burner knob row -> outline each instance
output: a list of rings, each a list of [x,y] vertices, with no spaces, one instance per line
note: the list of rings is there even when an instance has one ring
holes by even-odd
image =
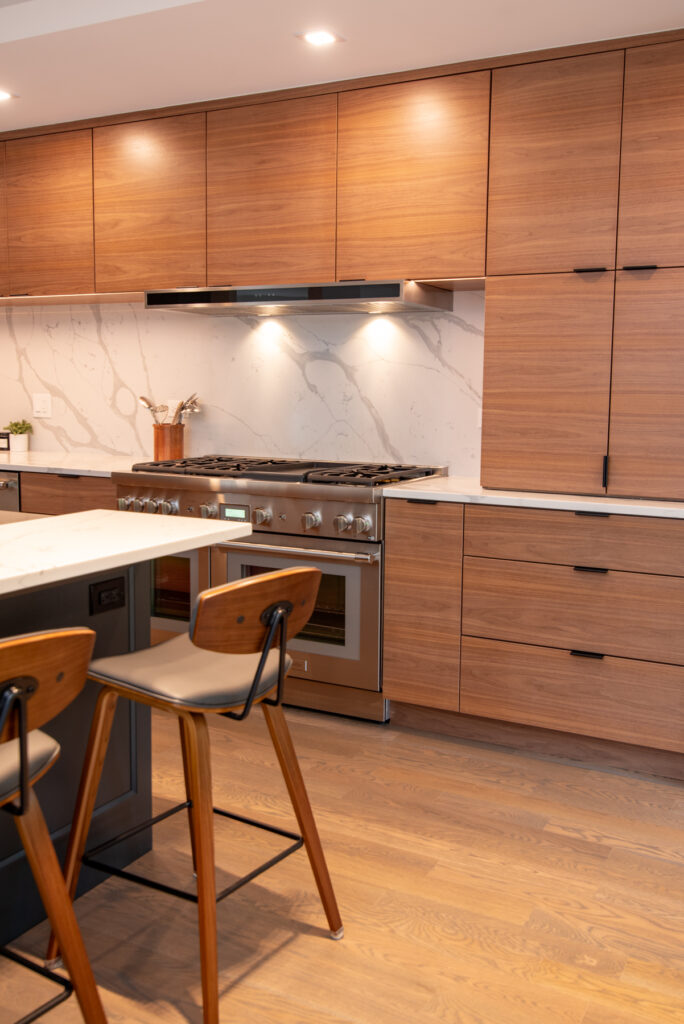
[[[178,514],[179,510],[177,502],[165,499],[152,499],[133,498],[130,496],[117,498],[117,506],[118,510],[125,511],[146,512],[151,514],[160,513],[164,515]]]

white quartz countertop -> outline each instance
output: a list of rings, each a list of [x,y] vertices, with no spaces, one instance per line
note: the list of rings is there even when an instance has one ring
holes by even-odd
[[[74,475],[108,477],[114,472],[129,472],[134,463],[151,460],[149,455],[111,455],[95,452],[50,452],[30,451],[25,453],[13,452],[0,452],[0,470],[51,473],[68,473]]]
[[[0,565],[0,594],[6,594],[187,550],[237,539],[252,533],[250,524],[212,522],[185,517],[139,515],[112,510],[93,510],[82,512],[7,523],[1,526]]]
[[[634,498],[599,497],[564,494],[493,490],[482,488],[476,478],[446,476],[420,479],[383,488],[383,496],[421,500],[486,504],[494,505],[579,511],[589,511],[620,514],[684,519],[684,502],[647,500]]]

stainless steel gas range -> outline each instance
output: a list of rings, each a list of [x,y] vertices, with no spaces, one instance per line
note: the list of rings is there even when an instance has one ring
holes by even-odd
[[[112,475],[117,487],[119,508],[145,514],[194,516],[252,523],[253,534],[243,541],[213,548],[209,576],[194,572],[193,590],[296,564],[320,567],[323,576],[317,604],[310,621],[288,648],[294,661],[286,691],[287,703],[377,720],[387,719],[387,703],[382,696],[381,653],[383,528],[382,487],[400,481],[446,473],[443,467],[311,462],[297,460],[208,456],[135,465],[130,473]]]

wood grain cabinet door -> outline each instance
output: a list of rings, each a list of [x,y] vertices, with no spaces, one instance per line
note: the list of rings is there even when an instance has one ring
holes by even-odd
[[[8,241],[7,234],[6,185],[5,158],[5,143],[0,143],[0,295],[7,295],[9,291]]]
[[[108,126],[93,129],[96,289],[102,292],[197,286],[206,284],[206,125],[204,112]]]
[[[627,50],[626,63],[618,241],[618,267],[651,265],[666,266],[684,266],[684,40]]]
[[[10,295],[68,294],[89,293],[94,292],[93,227],[92,134],[91,130],[80,130],[6,141],[7,211],[9,253]]]
[[[345,92],[339,95],[338,230],[337,279],[442,278],[480,276],[484,274],[490,73],[485,71]]]
[[[652,271],[618,272],[616,293],[608,474],[608,494],[684,500],[684,269],[671,268]]]
[[[386,530],[384,596],[383,690],[384,697],[417,705],[459,711],[459,679],[463,529],[463,506],[454,502],[416,503],[399,499],[388,499],[386,503]]]
[[[624,53],[611,52],[498,69],[493,72],[487,251],[488,275],[559,272],[589,267],[614,268],[615,262],[621,113]]]
[[[576,493],[603,493],[603,461],[607,450],[614,279],[613,272],[598,274],[562,274],[501,277],[488,279],[486,289],[481,481],[484,487]]]
[[[335,236],[337,99],[333,94],[208,112],[207,129],[208,232],[207,237],[208,285],[260,285],[323,282],[335,280]]]

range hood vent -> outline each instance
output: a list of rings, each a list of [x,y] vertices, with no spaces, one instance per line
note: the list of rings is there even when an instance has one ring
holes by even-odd
[[[391,313],[453,311],[453,292],[427,284],[414,281],[394,281],[372,282],[359,281],[355,282],[287,286],[190,289],[145,292],[145,304],[147,309],[166,309],[199,314],[233,316],[276,316],[331,313]]]

